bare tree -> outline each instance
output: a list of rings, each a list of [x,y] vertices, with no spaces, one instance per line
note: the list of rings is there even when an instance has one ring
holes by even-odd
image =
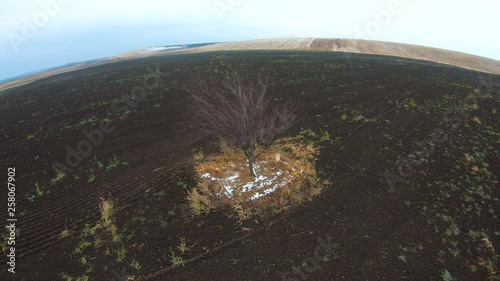
[[[269,147],[276,136],[292,126],[295,118],[296,105],[289,101],[279,105],[271,106],[271,99],[268,95],[268,79],[259,79],[255,81],[243,78],[234,72],[230,78],[221,84],[217,84],[212,76],[206,81],[199,76],[194,76],[191,83],[186,88],[193,98],[192,106],[194,123],[196,127],[207,133],[216,134],[229,145],[242,149],[248,161],[250,172],[252,176],[256,177],[255,165],[255,150],[259,146]]]

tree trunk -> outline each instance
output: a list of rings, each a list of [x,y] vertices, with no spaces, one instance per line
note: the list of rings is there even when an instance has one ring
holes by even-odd
[[[257,177],[255,170],[255,165],[254,160],[255,162],[254,149],[249,148],[251,149],[248,149],[244,150],[245,155],[247,158],[249,166],[250,173],[253,177]]]

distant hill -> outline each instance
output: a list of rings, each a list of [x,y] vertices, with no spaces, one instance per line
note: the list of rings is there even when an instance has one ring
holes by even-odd
[[[107,58],[103,58],[81,62],[70,63],[66,65],[29,73],[6,79],[0,81],[0,91],[3,90],[23,85],[58,74],[104,64],[115,61],[137,58],[158,54],[165,54],[166,52],[183,49],[196,48],[204,46],[208,46],[215,43],[198,43],[196,44],[173,45],[163,46],[158,46],[145,48],[143,49],[130,51],[119,55]]]
[[[255,40],[232,42],[216,44],[182,51],[196,52],[230,50],[292,50],[346,52],[357,53],[392,56],[430,61],[494,74],[500,74],[500,61],[464,53],[434,48],[407,44],[363,40],[341,39],[311,38],[291,38],[287,39],[271,39]]]
[[[30,83],[56,74],[94,66],[114,61],[173,53],[183,53],[234,50],[279,50],[324,51],[370,54],[392,56],[430,61],[478,71],[500,75],[500,61],[464,53],[428,47],[398,43],[376,41],[345,39],[311,38],[288,38],[284,39],[268,39],[218,43],[206,43],[162,46],[151,47],[127,52],[108,58],[79,63],[74,63],[64,66],[24,75],[0,81],[0,90],[6,89]]]
[[[36,71],[13,77],[0,81],[0,91],[3,90],[27,84],[45,78],[58,74],[80,69],[88,67],[95,66],[112,61],[117,59],[107,58],[101,58],[92,60],[80,62],[69,63],[65,65],[61,66],[38,71]]]
[[[194,48],[196,48],[218,44],[220,43],[197,43],[195,44],[170,45],[164,46],[159,46],[144,48],[142,49],[129,51],[112,57],[114,59],[119,59],[134,58],[148,56],[158,54],[163,54],[167,52],[178,50],[184,50]]]

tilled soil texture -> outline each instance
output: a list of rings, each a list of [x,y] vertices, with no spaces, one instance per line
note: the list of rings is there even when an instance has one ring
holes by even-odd
[[[169,55],[118,62],[58,75],[0,93],[1,159],[5,180],[8,167],[16,167],[17,206],[16,275],[7,272],[7,247],[1,258],[0,280],[64,280],[70,277],[93,280],[234,280],[440,280],[448,275],[461,280],[485,280],[499,268],[496,253],[500,244],[498,177],[500,173],[500,77],[421,61],[370,55],[311,52],[230,51],[206,53]],[[305,128],[324,136],[316,167],[320,176],[333,184],[318,198],[275,217],[239,222],[224,209],[193,219],[186,205],[185,193],[193,187],[192,156],[201,149],[205,155],[218,151],[214,138],[200,134],[189,127],[188,107],[190,98],[183,89],[193,73],[222,79],[232,70],[253,77],[257,75],[270,77],[275,102],[290,98],[299,102],[298,121],[287,135],[295,135]],[[101,218],[99,198],[116,201],[117,236],[113,242],[103,229],[93,228]],[[52,168],[54,161],[72,168],[58,178]],[[76,157],[67,151],[85,152],[86,156]],[[0,221],[7,222],[6,205]],[[6,187],[1,197],[8,197]]]

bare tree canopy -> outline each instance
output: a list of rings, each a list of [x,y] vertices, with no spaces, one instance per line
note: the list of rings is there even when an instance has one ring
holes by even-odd
[[[290,101],[271,107],[271,99],[268,95],[268,79],[259,79],[255,81],[242,77],[235,73],[221,84],[217,84],[211,76],[207,81],[199,76],[194,76],[191,83],[185,87],[193,96],[192,109],[194,113],[193,120],[196,127],[207,133],[216,134],[228,144],[242,149],[247,157],[251,174],[256,177],[254,165],[255,158],[254,153],[256,148],[261,145],[268,147],[277,135],[290,128],[296,117],[295,113],[297,106]]]

